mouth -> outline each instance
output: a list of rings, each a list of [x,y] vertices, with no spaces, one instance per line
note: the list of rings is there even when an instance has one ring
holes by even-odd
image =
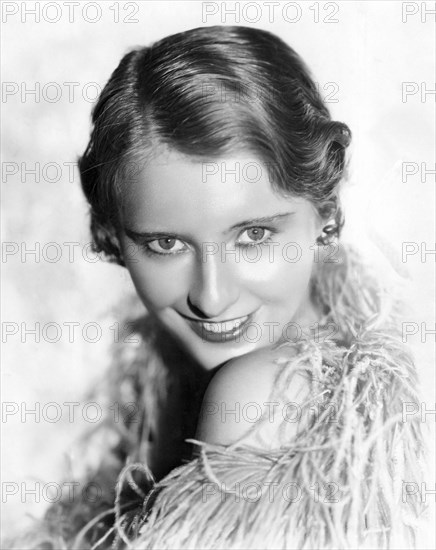
[[[185,316],[192,330],[205,341],[213,343],[223,343],[235,340],[238,341],[252,320],[255,312],[248,315],[223,322],[207,322],[195,320]]]

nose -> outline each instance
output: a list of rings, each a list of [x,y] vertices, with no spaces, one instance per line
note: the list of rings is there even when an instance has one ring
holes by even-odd
[[[235,276],[230,270],[230,266],[221,261],[220,255],[209,256],[204,260],[199,258],[196,263],[195,270],[187,300],[188,305],[193,313],[198,317],[204,319],[221,318],[239,298],[239,290]]]

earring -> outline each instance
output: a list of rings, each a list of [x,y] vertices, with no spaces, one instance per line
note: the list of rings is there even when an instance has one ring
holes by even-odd
[[[322,245],[327,245],[332,243],[335,237],[335,235],[337,231],[337,225],[335,221],[332,221],[327,224],[323,229],[321,234],[317,239],[317,244]]]

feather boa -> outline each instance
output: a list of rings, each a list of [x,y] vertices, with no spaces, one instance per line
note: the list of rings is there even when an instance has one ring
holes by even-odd
[[[138,346],[120,346],[99,397],[109,402],[138,403],[140,422],[131,422],[128,416],[117,426],[109,418],[102,433],[116,435],[116,441],[101,445],[110,438],[99,439],[103,457],[97,470],[83,475],[101,484],[106,491],[96,507],[80,501],[52,506],[41,526],[17,542],[19,548],[112,549],[275,548],[414,548],[416,531],[424,510],[418,496],[404,493],[404,483],[421,483],[423,447],[419,420],[402,421],[403,402],[418,402],[416,371],[411,355],[401,338],[401,302],[353,248],[342,245],[340,263],[321,263],[312,282],[312,294],[325,313],[317,337],[307,337],[294,343],[279,341],[277,350],[294,348],[293,360],[284,352],[270,401],[285,407],[292,400],[287,393],[297,372],[307,377],[311,393],[301,408],[298,435],[286,434],[291,423],[284,421],[280,427],[280,445],[271,450],[249,446],[241,440],[230,446],[211,445],[193,439],[202,396],[210,378],[190,363],[176,343],[165,341],[150,318],[140,317],[134,324],[135,334],[142,336]],[[266,413],[254,428],[260,433],[268,420]],[[87,434],[83,447],[96,448]],[[198,455],[192,460],[190,444],[195,446]],[[337,333],[330,338],[332,325]]]

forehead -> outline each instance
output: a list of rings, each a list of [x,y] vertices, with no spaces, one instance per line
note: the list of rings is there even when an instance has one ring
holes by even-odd
[[[171,225],[184,224],[201,220],[221,224],[237,221],[242,217],[274,214],[291,206],[298,209],[306,200],[286,197],[271,186],[271,167],[260,158],[249,152],[242,152],[227,156],[204,160],[185,156],[170,150],[162,150],[153,154],[142,167],[137,177],[129,186],[129,191],[123,209],[123,216],[137,223],[171,222]]]

